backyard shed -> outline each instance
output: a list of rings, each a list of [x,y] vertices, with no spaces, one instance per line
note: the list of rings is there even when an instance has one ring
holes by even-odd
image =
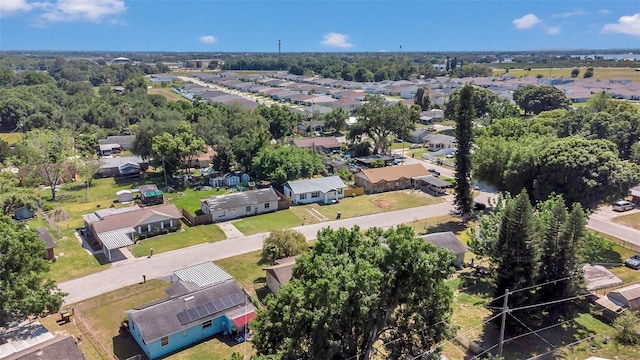
[[[457,238],[453,232],[449,231],[423,235],[419,237],[434,245],[438,248],[442,248],[452,251],[456,258],[452,261],[453,266],[460,267],[464,264],[464,258],[465,254],[468,250],[461,241]]]
[[[117,192],[116,193],[118,202],[120,203],[124,203],[133,201],[133,195],[131,190],[121,190]]]

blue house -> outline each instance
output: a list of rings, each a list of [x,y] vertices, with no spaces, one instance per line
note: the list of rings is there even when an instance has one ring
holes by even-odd
[[[142,349],[149,359],[155,359],[177,351],[198,342],[218,334],[233,334],[244,335],[245,326],[255,317],[255,308],[249,300],[247,295],[234,279],[229,279],[200,288],[196,283],[179,281],[168,290],[169,298],[163,301],[140,307],[127,311],[130,333]]]

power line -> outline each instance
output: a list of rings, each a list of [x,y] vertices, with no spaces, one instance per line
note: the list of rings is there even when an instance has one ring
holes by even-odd
[[[588,337],[563,346],[549,351],[545,353],[534,356],[527,359],[525,360],[531,360],[539,358],[546,355],[550,354],[567,347],[575,345],[584,341],[589,340],[593,338],[602,334],[603,333],[599,333]]]
[[[533,308],[541,306],[545,306],[548,305],[562,302],[576,299],[585,297],[590,295],[590,293],[585,293],[587,294],[578,295],[573,297],[556,300],[538,304],[529,305],[511,309],[508,310],[511,311],[511,312]]]

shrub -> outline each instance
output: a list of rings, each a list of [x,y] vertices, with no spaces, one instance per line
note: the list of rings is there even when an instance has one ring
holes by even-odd
[[[42,207],[44,211],[50,211],[54,209],[53,205],[49,204],[46,204]]]
[[[617,331],[614,337],[615,341],[620,344],[630,346],[635,346],[640,345],[640,335],[638,332],[638,324],[639,318],[629,311],[624,311],[614,322],[613,324]]]
[[[284,230],[278,230],[271,232],[269,236],[264,241],[262,256],[263,260],[274,263],[276,259],[292,256],[296,256],[309,249],[306,239],[303,234],[294,230],[286,229]]]
[[[571,73],[571,77],[574,78],[578,76],[580,72],[581,71],[577,68],[573,68],[575,69],[572,69]]]

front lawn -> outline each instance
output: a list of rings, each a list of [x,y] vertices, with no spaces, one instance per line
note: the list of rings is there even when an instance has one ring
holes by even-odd
[[[201,190],[197,191],[191,188],[186,188],[184,191],[172,193],[165,193],[165,199],[175,205],[180,209],[184,209],[193,214],[200,209],[200,200],[209,198],[214,195],[222,195],[227,193],[230,191],[223,189],[216,190],[216,188],[212,188],[211,190]]]
[[[216,261],[217,265],[221,267],[236,279],[247,291],[254,300],[265,295],[266,289],[266,275],[263,268],[270,265],[260,263],[262,251],[255,251],[250,253],[234,256]]]
[[[626,215],[618,216],[612,219],[613,221],[614,222],[624,226],[630,227],[635,229],[640,230],[640,212],[636,212],[631,214]]]
[[[205,243],[214,242],[226,239],[224,232],[216,224],[212,224],[189,227],[183,224],[182,229],[177,232],[153,237],[140,241],[133,247],[132,254],[137,257],[149,256],[150,247],[154,249],[154,254],[157,254]]]
[[[292,211],[289,209],[266,214],[248,217],[233,223],[236,228],[245,235],[250,235],[268,232],[275,230],[289,228],[302,225],[302,219]]]

